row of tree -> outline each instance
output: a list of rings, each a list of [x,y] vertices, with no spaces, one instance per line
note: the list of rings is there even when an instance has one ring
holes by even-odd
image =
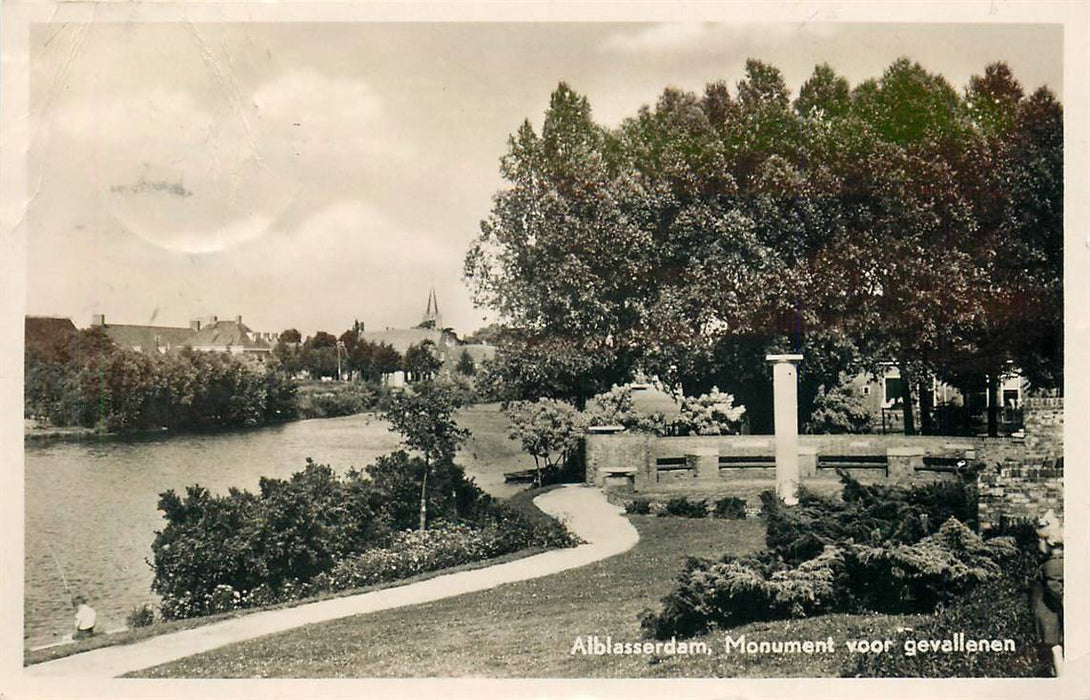
[[[303,341],[298,330],[288,329],[281,333],[272,352],[282,370],[292,375],[305,371],[311,378],[332,377],[353,377],[366,381],[378,382],[385,375],[398,371],[405,371],[410,381],[431,379],[443,365],[433,341],[425,340],[410,346],[403,355],[388,343],[378,343],[362,339],[355,329],[346,330],[339,338],[325,331],[319,331]],[[458,361],[457,370],[471,375],[476,368],[466,354]]]
[[[914,399],[919,399],[922,428],[929,428],[935,377],[971,394],[987,387],[996,407],[999,378],[1016,366],[1035,387],[1062,388],[1063,176],[1063,108],[1046,87],[1027,95],[1004,63],[991,64],[961,92],[909,59],[900,59],[880,77],[853,87],[827,65],[818,66],[793,100],[778,69],[751,59],[736,90],[714,82],[700,95],[671,88],[612,130],[593,122],[589,101],[562,83],[553,94],[539,134],[527,120],[511,138],[500,168],[506,181],[465,260],[465,274],[478,304],[498,311],[508,325],[493,369],[511,398],[554,397],[581,403],[642,370],[697,394],[716,384],[745,402],[754,428],[771,427],[766,351],[801,351],[800,395],[803,411],[846,372],[879,371],[883,362],[895,362],[903,377],[906,432],[915,432]]]
[[[120,432],[166,428],[182,430],[254,425],[293,418],[296,410],[296,383],[271,367],[222,353],[197,352],[187,348],[167,354],[137,352],[117,346],[99,327],[78,331],[74,343],[61,343],[42,352],[28,350],[25,356],[24,412],[26,416],[45,419],[55,426],[79,426]]]

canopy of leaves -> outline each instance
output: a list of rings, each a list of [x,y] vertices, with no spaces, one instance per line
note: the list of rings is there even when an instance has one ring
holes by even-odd
[[[672,88],[612,130],[595,123],[588,100],[563,83],[553,94],[539,134],[527,120],[511,137],[500,170],[506,181],[465,260],[465,273],[477,303],[497,311],[509,329],[494,368],[512,398],[556,397],[578,403],[643,371],[690,390],[722,385],[751,409],[750,418],[760,421],[769,378],[764,351],[825,349],[804,401],[844,372],[895,361],[907,378],[938,376],[967,386],[1015,362],[1040,386],[1059,386],[1062,375],[1062,108],[1046,87],[1026,96],[1004,63],[989,65],[962,93],[909,59],[898,59],[880,77],[853,87],[827,65],[818,66],[793,100],[777,68],[751,60],[733,92],[725,83],[710,83],[702,96]],[[738,353],[739,338],[753,340],[753,352]]]

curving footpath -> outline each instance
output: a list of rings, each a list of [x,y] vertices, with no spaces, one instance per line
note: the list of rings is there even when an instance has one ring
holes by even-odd
[[[618,507],[609,504],[601,490],[584,486],[570,485],[540,495],[533,501],[541,510],[561,520],[586,543],[574,548],[554,550],[517,560],[479,569],[453,573],[406,585],[287,608],[254,613],[193,629],[161,635],[131,644],[106,647],[27,667],[25,673],[31,676],[71,677],[116,677],[230,644],[311,624],[388,609],[428,602],[492,588],[503,584],[545,576],[592,563],[625,552],[637,543],[639,535]]]

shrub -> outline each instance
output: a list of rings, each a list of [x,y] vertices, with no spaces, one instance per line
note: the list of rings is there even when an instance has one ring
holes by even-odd
[[[148,604],[133,607],[126,617],[126,623],[129,628],[137,628],[151,626],[154,622],[155,614],[152,608]]]
[[[188,488],[184,498],[168,491],[159,498],[168,523],[153,544],[155,576],[152,589],[162,596],[161,614],[164,619],[185,618],[291,600],[336,586],[331,582],[346,578],[365,586],[373,572],[383,581],[525,549],[572,546],[578,540],[557,522],[528,505],[522,508],[495,502],[478,489],[455,464],[433,465],[429,509],[439,534],[404,532],[415,525],[423,462],[400,451],[380,459],[373,468],[374,482],[355,470],[339,478],[329,467],[308,462],[306,469],[287,480],[262,479],[258,495],[232,489],[226,496],[214,496],[198,486]],[[355,557],[360,575],[335,572]]]
[[[939,678],[962,677],[1046,677],[1050,675],[1050,659],[1037,643],[1034,622],[1025,586],[1020,580],[1008,576],[989,581],[965,593],[957,600],[939,609],[936,614],[906,634],[907,639],[947,639],[953,631],[965,632],[966,639],[1012,639],[1015,643],[1015,652],[985,653],[919,653],[914,656],[900,654],[859,654],[842,669],[841,675],[855,677],[922,677]]]
[[[316,590],[341,591],[406,578],[419,574],[487,559],[533,547],[565,547],[575,545],[575,539],[560,524],[553,521],[551,526],[534,525],[514,509],[498,508],[493,522],[479,529],[460,524],[446,524],[430,530],[397,532],[387,547],[378,548],[344,559],[329,571],[315,578],[311,585]]]
[[[811,434],[865,433],[870,431],[875,418],[868,406],[862,394],[853,384],[840,384],[827,389],[822,385],[814,398],[811,413],[804,425],[804,432]]]
[[[772,491],[761,493],[762,514],[767,524],[766,542],[768,547],[788,561],[800,562],[819,553],[824,545],[847,541],[878,545],[889,542],[912,543],[936,531],[940,525],[952,517],[972,527],[977,523],[976,486],[968,480],[958,479],[913,487],[874,485],[863,485],[846,473],[840,472],[844,487],[841,501],[820,497],[800,488],[800,503],[790,508],[784,507]]]
[[[297,411],[300,418],[319,418],[352,415],[375,409],[379,404],[382,392],[378,386],[364,383],[348,382],[342,383],[325,382],[305,385],[299,390]]]
[[[683,399],[680,416],[675,420],[675,426],[680,432],[701,435],[719,435],[736,434],[740,431],[742,419],[746,410],[744,406],[735,406],[733,395],[721,392],[714,386],[709,393],[696,397],[687,397]]]
[[[641,625],[647,635],[660,639],[699,634],[714,628],[727,628],[753,621],[800,617],[836,610],[840,607],[847,573],[843,551],[831,546],[817,557],[795,568],[769,552],[736,559],[729,557],[717,562],[694,558],[687,561],[672,592],[664,598],[661,612],[643,611]]]
[[[265,584],[276,590],[288,580],[308,578],[330,567],[337,559],[363,550],[386,537],[389,529],[380,516],[383,494],[368,483],[360,472],[352,471],[340,478],[328,467],[308,461],[306,468],[288,480],[262,479],[258,495],[233,489],[223,496],[215,496],[199,486],[190,486],[183,498],[170,491],[160,494],[159,508],[164,512],[167,525],[153,540],[154,591],[171,600],[161,609],[164,618],[202,614],[228,607],[226,586],[233,591],[247,591]]]
[[[380,494],[378,507],[381,518],[391,530],[404,530],[418,527],[421,495],[425,471],[428,482],[426,512],[430,523],[461,519],[476,520],[491,500],[464,472],[460,466],[448,461],[443,461],[428,468],[423,459],[399,450],[380,457],[366,470],[372,485]]]
[[[929,611],[960,596],[980,584],[1002,579],[1004,565],[1018,554],[1012,540],[1003,538],[985,541],[955,519],[948,520],[937,533],[911,545],[897,544],[886,547],[843,543],[825,546],[819,554],[795,565],[770,551],[743,558],[727,557],[717,562],[690,558],[681,573],[673,591],[664,598],[660,613],[645,611],[640,624],[648,634],[660,638],[698,634],[716,627],[730,627],[752,621],[803,617],[831,612],[882,612]]]
[[[913,544],[893,544],[882,547],[850,545],[851,588],[856,608],[884,612],[931,611],[939,604],[948,603],[983,582],[995,580],[1002,576],[1006,566],[1019,555],[1013,540],[1006,538],[996,538],[986,541],[952,517],[936,533]]]
[[[650,501],[646,499],[634,499],[625,503],[625,512],[628,514],[632,514],[645,515],[650,513],[651,509]]]
[[[657,412],[647,413],[636,409],[632,397],[632,384],[615,385],[608,391],[595,396],[584,411],[582,421],[584,425],[622,425],[626,430],[662,435],[667,432],[667,421],[664,414]]]
[[[702,500],[691,500],[682,496],[670,499],[666,502],[664,511],[659,515],[694,518],[704,518],[708,514],[706,501]]]
[[[521,401],[508,404],[503,411],[511,425],[509,437],[519,441],[522,447],[534,460],[537,485],[542,485],[543,470],[558,471],[561,463],[579,447],[583,424],[582,418],[577,410],[569,404],[556,400],[542,399],[536,402]]]
[[[715,501],[713,513],[715,518],[742,520],[746,519],[746,500],[736,497],[726,497]]]

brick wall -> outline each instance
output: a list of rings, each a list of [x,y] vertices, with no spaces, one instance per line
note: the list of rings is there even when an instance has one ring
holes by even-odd
[[[987,453],[984,469],[979,476],[979,502],[981,526],[985,528],[998,525],[1004,519],[1034,519],[1050,508],[1063,515],[1063,440],[1064,418],[1062,398],[1030,398],[1025,401],[1025,438],[1021,451],[993,450]]]

